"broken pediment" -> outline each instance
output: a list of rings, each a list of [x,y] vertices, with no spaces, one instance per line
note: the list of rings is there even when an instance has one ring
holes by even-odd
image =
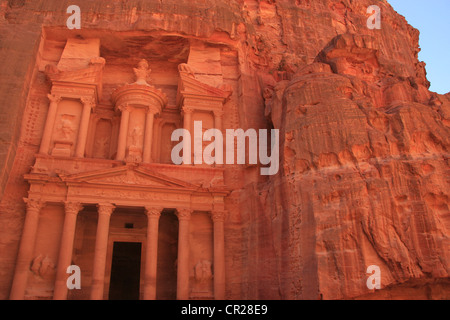
[[[65,175],[60,176],[63,181],[67,183],[81,183],[116,186],[133,186],[150,187],[170,189],[196,190],[200,188],[200,187],[181,180],[175,179],[144,168],[139,166],[130,165],[126,165],[120,167],[77,174],[64,176]]]
[[[180,78],[178,90],[177,101],[177,105],[181,106],[185,98],[200,98],[210,100],[215,100],[219,101],[223,103],[231,96],[232,92],[231,87],[223,85],[218,88],[212,86],[208,84],[202,82],[197,79],[195,74],[191,67],[187,64],[180,64],[179,67]]]
[[[84,40],[71,38],[67,40],[63,53],[57,65],[46,65],[45,72],[52,85],[52,93],[73,98],[77,98],[77,92],[82,95],[88,91],[92,91],[99,99],[102,94],[102,84],[103,72],[106,62],[104,58],[100,57],[100,39],[88,39]]]

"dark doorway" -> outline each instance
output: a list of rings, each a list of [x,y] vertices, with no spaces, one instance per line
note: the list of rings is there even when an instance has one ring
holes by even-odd
[[[164,211],[160,218],[159,226],[158,249],[157,274],[157,294],[156,298],[159,300],[176,300],[177,296],[177,267],[178,245],[178,220],[173,211]]]
[[[125,242],[114,242],[111,272],[109,295],[109,300],[139,300],[141,259],[141,243]]]

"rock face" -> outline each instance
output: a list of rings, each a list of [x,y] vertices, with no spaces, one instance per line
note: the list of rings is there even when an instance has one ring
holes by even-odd
[[[0,2],[0,31],[3,36],[0,57],[3,64],[0,94],[1,121],[0,242],[0,298],[7,299],[10,293],[25,213],[24,199],[30,186],[22,178],[31,170],[40,144],[46,116],[50,88],[44,66],[60,62],[67,38],[100,39],[100,56],[106,60],[101,103],[107,104],[118,84],[129,83],[134,77],[127,72],[133,58],[159,61],[152,74],[166,93],[169,105],[176,104],[177,65],[186,63],[197,79],[233,92],[225,107],[223,128],[280,129],[280,172],[273,177],[261,177],[256,166],[224,166],[225,185],[232,191],[226,199],[225,244],[226,299],[401,299],[405,298],[450,299],[450,221],[449,196],[450,96],[429,92],[424,63],[418,61],[418,33],[386,1],[282,0],[221,0],[77,1],[82,13],[81,30],[66,30],[66,4],[56,1],[28,1],[11,0]],[[52,286],[40,286],[43,277],[52,277],[56,250],[50,254],[35,252],[31,274],[33,287],[28,288],[27,298],[51,297]],[[373,291],[366,288],[367,268],[375,264],[381,268],[381,290]],[[382,28],[371,30],[367,27],[367,8],[375,3],[382,10]]]

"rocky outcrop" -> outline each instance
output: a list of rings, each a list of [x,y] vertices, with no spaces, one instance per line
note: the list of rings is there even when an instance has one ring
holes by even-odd
[[[279,127],[285,140],[281,143],[283,173],[268,185],[268,198],[272,194],[284,195],[280,199],[272,197],[268,211],[273,216],[275,212],[289,226],[283,234],[290,239],[288,244],[280,245],[291,258],[291,270],[305,270],[305,260],[314,265],[312,271],[297,273],[299,284],[304,289],[303,280],[325,299],[340,299],[364,295],[365,268],[370,265],[380,265],[383,276],[383,287],[391,287],[408,281],[428,279],[432,284],[437,279],[448,279],[448,203],[447,184],[448,166],[449,129],[442,116],[448,106],[443,103],[435,106],[427,89],[409,79],[399,79],[394,84],[386,85],[386,68],[379,60],[373,38],[347,34],[336,37],[317,57],[315,62],[296,73],[292,80],[276,86],[273,98],[269,100],[274,126]],[[288,284],[286,296],[301,298],[306,292]],[[316,278],[311,285],[311,277]]]

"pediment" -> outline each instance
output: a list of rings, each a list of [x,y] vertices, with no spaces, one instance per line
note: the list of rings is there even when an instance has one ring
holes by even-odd
[[[180,92],[183,94],[191,94],[212,97],[219,98],[224,100],[228,98],[231,94],[231,92],[223,90],[222,89],[213,87],[207,84],[201,82],[196,79],[195,78],[184,73],[180,73]]]
[[[101,82],[101,77],[104,65],[101,63],[98,64],[89,66],[90,67],[78,70],[66,71],[60,71],[56,67],[48,65],[46,68],[47,77],[54,83],[56,82],[71,83],[77,83],[84,84],[99,85]]]
[[[65,176],[61,176],[62,180],[69,183],[83,183],[110,186],[131,186],[150,187],[168,189],[199,189],[200,187],[187,182],[163,175],[151,170],[137,166],[130,166],[126,165],[121,167],[84,173]]]

